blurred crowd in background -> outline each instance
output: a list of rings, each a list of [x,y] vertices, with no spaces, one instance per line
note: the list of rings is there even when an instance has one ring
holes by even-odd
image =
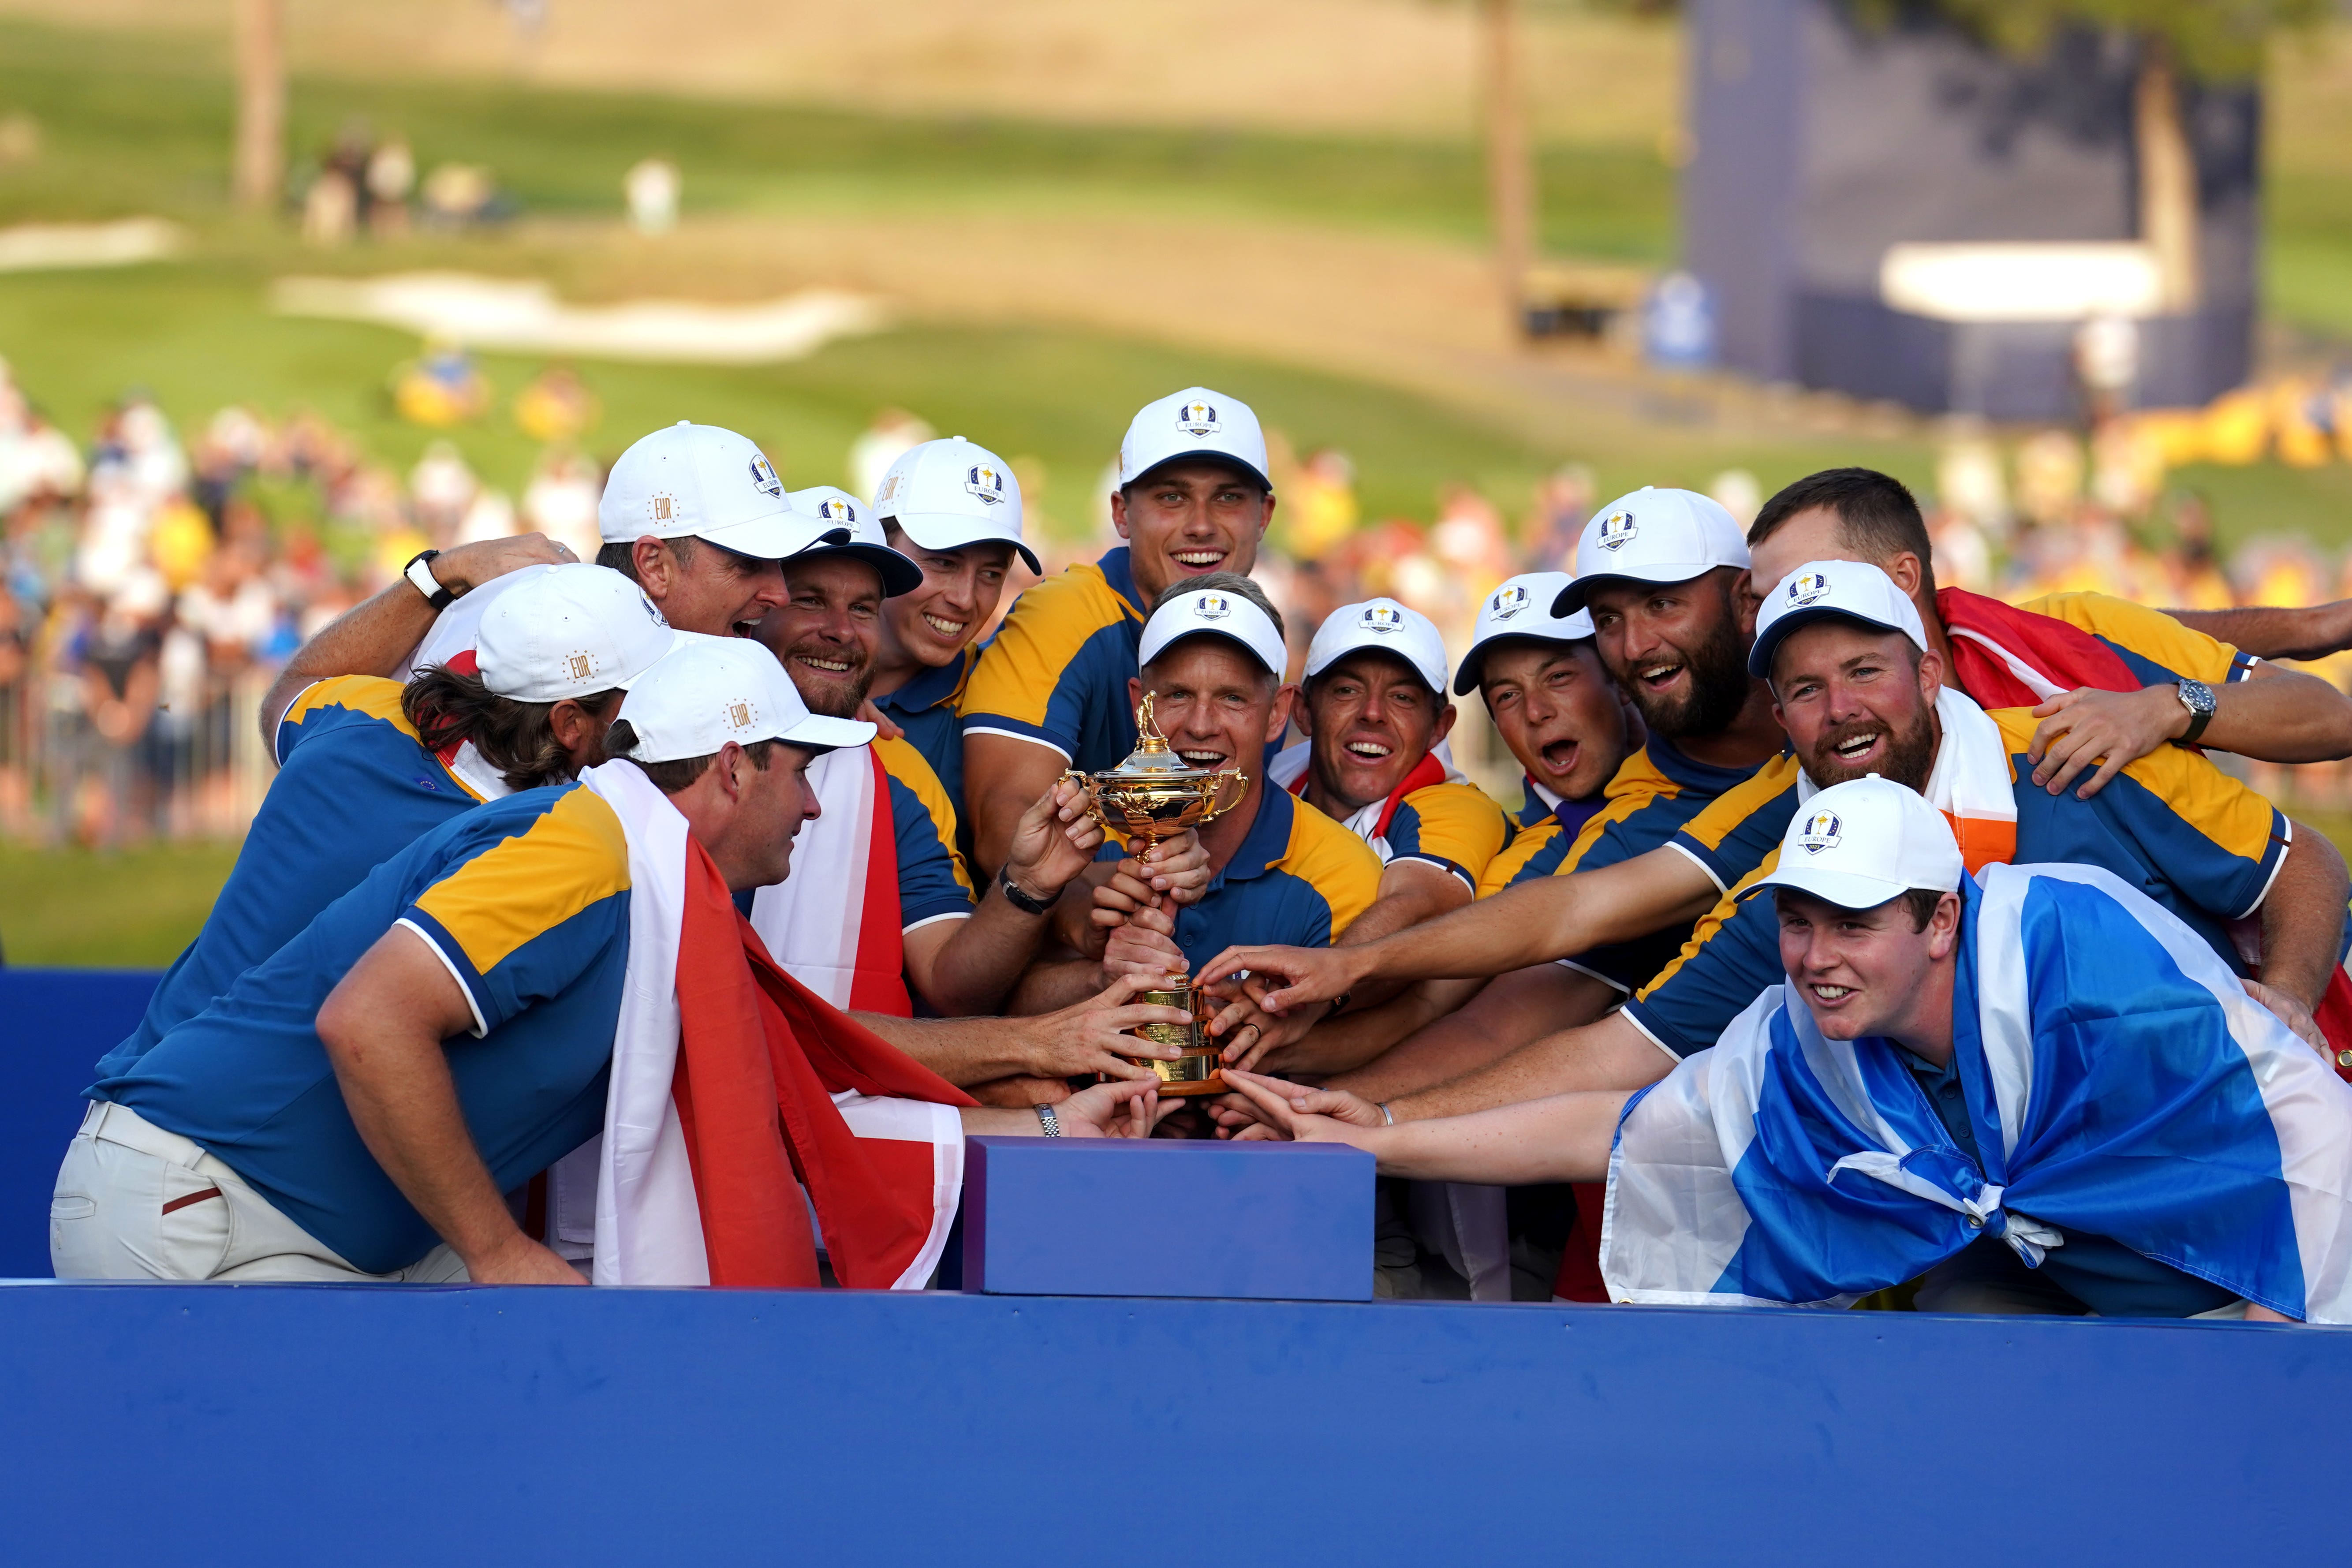
[[[250,817],[271,771],[253,716],[278,665],[320,626],[393,581],[418,550],[536,529],[593,559],[603,468],[580,443],[596,416],[593,395],[568,368],[549,368],[513,400],[516,422],[543,447],[519,495],[483,483],[454,444],[437,437],[404,473],[374,459],[322,418],[227,407],[184,432],[145,395],[130,394],[82,440],[45,419],[0,363],[0,515],[6,522],[0,594],[0,837],[110,847],[160,837],[235,837]],[[2254,537],[2221,556],[2206,498],[2167,481],[2177,463],[2241,457],[2352,461],[2352,393],[2310,387],[2245,395],[2197,414],[2116,416],[2091,434],[1956,435],[1942,447],[1928,506],[1939,581],[2021,601],[2055,591],[2098,590],[2158,605],[2308,605],[2352,595],[2352,559],[2298,537]],[[1328,609],[1371,595],[1389,594],[1431,615],[1460,657],[1478,603],[1504,577],[1530,568],[1569,568],[1576,533],[1604,496],[1590,468],[1565,465],[1528,495],[1496,497],[1462,485],[1439,497],[1428,520],[1365,517],[1347,454],[1330,447],[1298,451],[1270,429],[1280,510],[1257,574],[1289,621],[1295,665]],[[413,423],[440,427],[478,413],[486,393],[461,349],[430,345],[395,373],[387,395]],[[867,495],[899,450],[935,433],[915,415],[886,409],[842,456],[842,478]],[[1105,475],[1091,515],[1032,529],[1049,574],[1114,543]],[[1470,703],[1454,735],[1455,752],[1475,778],[1516,799],[1506,759]],[[2312,804],[2336,805],[2347,782],[2336,765],[2269,783]],[[1704,486],[1744,521],[1765,494],[1757,476],[1733,468]],[[2352,655],[2318,668],[2337,684],[2352,680]]]

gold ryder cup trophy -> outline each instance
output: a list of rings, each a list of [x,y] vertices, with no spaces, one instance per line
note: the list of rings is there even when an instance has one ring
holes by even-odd
[[[1171,747],[1153,721],[1151,695],[1146,693],[1135,714],[1139,739],[1137,748],[1118,768],[1097,773],[1066,775],[1092,790],[1092,813],[1107,830],[1125,837],[1131,853],[1212,821],[1238,804],[1246,792],[1247,777],[1235,769],[1210,771],[1190,766]],[[1148,1059],[1163,1082],[1162,1094],[1181,1096],[1222,1092],[1225,1087],[1218,1070],[1221,1046],[1206,1031],[1213,1012],[1210,998],[1179,972],[1169,974],[1167,986],[1138,993],[1136,1003],[1180,1008],[1192,1015],[1190,1025],[1141,1025],[1132,1033],[1159,1044],[1177,1046],[1184,1054],[1173,1059]],[[1242,789],[1231,803],[1218,804],[1223,786],[1229,781]]]

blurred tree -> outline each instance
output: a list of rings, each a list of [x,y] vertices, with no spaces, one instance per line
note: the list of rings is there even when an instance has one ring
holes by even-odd
[[[238,205],[250,210],[268,210],[278,201],[284,178],[285,89],[281,0],[236,0],[235,34],[238,94],[233,167],[234,192]]]

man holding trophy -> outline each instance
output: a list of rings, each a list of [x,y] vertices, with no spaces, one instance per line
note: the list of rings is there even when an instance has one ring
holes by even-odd
[[[1150,1063],[1177,1094],[1214,1091],[1221,1040],[1207,1032],[1213,1003],[1184,982],[1189,973],[1237,940],[1320,946],[1337,940],[1378,898],[1382,866],[1365,841],[1302,799],[1265,784],[1263,758],[1287,726],[1294,692],[1283,683],[1286,652],[1279,616],[1255,584],[1239,574],[1220,573],[1187,579],[1163,593],[1141,634],[1139,675],[1129,686],[1141,739],[1125,763],[1089,777],[1096,810],[1113,835],[1128,837],[1127,847],[1107,842],[1097,858],[1118,861],[1142,853],[1153,839],[1193,827],[1208,857],[1211,879],[1197,900],[1181,906],[1166,895],[1139,900],[1131,873],[1095,890],[1093,920],[1109,933],[1100,957],[1044,966],[1024,982],[1019,1005],[1033,1009],[1064,1005],[1135,974],[1168,982],[1137,1001],[1164,1001],[1195,1014],[1183,1057]]]

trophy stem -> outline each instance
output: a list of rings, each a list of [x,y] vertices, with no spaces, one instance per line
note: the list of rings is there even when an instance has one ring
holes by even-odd
[[[1222,1045],[1206,1032],[1210,1017],[1207,994],[1181,975],[1171,975],[1169,985],[1139,993],[1132,999],[1139,1004],[1179,1008],[1192,1016],[1188,1025],[1150,1024],[1138,1026],[1131,1033],[1154,1043],[1177,1047],[1183,1054],[1174,1058],[1133,1058],[1151,1068],[1161,1080],[1160,1094],[1171,1097],[1187,1097],[1226,1092],[1226,1087],[1220,1071]]]

